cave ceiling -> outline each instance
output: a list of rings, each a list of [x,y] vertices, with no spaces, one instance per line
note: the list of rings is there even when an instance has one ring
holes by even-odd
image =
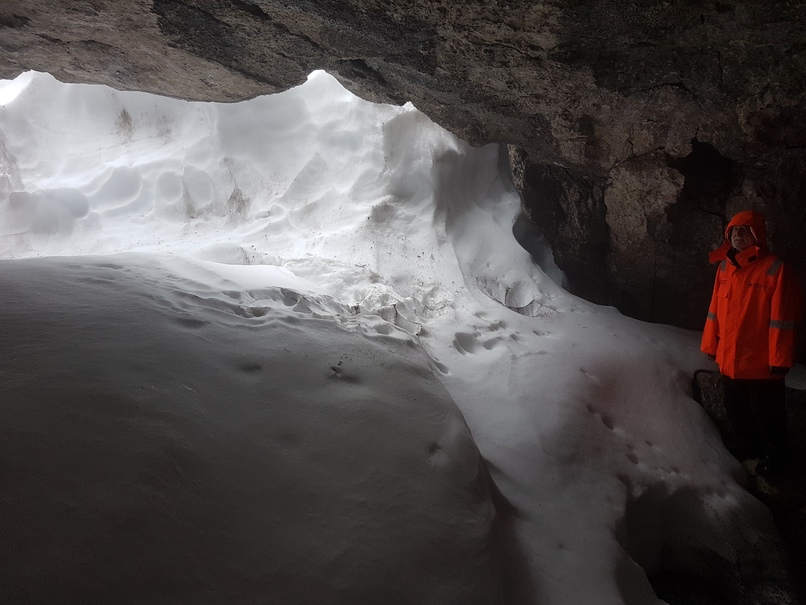
[[[625,0],[450,0],[129,0],[28,0],[0,3],[0,78],[12,78],[27,70],[47,71],[64,82],[89,82],[192,100],[235,101],[284,90],[304,82],[311,70],[326,69],[353,92],[369,100],[399,104],[408,101],[444,127],[473,144],[500,143],[508,145],[513,174],[527,214],[552,243],[558,263],[567,273],[572,291],[598,303],[611,304],[636,317],[693,328],[701,326],[714,274],[705,256],[735,211],[753,207],[768,214],[772,246],[806,276],[806,0],[669,1]]]

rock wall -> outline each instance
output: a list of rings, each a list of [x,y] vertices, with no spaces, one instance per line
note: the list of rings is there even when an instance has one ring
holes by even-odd
[[[806,284],[806,38],[806,0],[772,3],[765,0],[675,0],[661,3],[648,0],[382,0],[130,0],[32,0],[0,6],[0,77],[10,78],[27,69],[47,71],[64,81],[94,82],[197,100],[231,101],[279,91],[298,84],[314,69],[327,69],[357,94],[371,100],[398,103],[410,101],[437,122],[473,144],[507,143],[526,212],[548,236],[575,292],[638,317],[698,329],[702,323],[713,274],[705,256],[734,212],[751,207],[768,213],[772,246],[797,267]]]

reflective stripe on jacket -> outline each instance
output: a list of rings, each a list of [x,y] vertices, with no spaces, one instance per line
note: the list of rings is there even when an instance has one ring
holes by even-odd
[[[733,258],[726,258],[720,263],[715,279],[713,292],[701,344],[702,351],[716,357],[721,373],[731,378],[750,379],[774,379],[783,377],[771,373],[770,366],[793,367],[795,362],[796,344],[795,322],[800,318],[800,292],[786,265],[776,256],[766,252],[766,237],[763,222],[759,225],[753,216],[744,217],[749,221],[743,223],[740,217],[751,213],[739,213],[725,231],[738,224],[751,224],[757,241],[756,245],[735,254]]]

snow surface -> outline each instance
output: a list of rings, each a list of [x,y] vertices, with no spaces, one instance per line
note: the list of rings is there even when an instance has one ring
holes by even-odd
[[[512,234],[520,210],[503,150],[494,145],[472,149],[409,105],[395,107],[360,101],[326,73],[316,72],[299,88],[237,104],[192,103],[95,86],[62,84],[46,74],[30,72],[0,84],[0,368],[0,457],[6,489],[0,499],[1,602],[52,601],[55,597],[114,602],[653,604],[658,602],[649,579],[662,568],[697,572],[706,557],[758,562],[757,545],[773,532],[768,514],[741,486],[741,471],[689,390],[694,370],[712,367],[698,350],[699,334],[633,320],[567,294],[549,251],[535,233]]]

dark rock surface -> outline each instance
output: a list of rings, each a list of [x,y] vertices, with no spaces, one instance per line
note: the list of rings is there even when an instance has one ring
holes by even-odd
[[[31,0],[0,5],[0,77],[10,78],[27,69],[47,71],[64,81],[94,82],[197,100],[232,101],[297,86],[314,69],[328,69],[355,93],[371,100],[398,103],[410,101],[437,122],[472,143],[509,143],[514,171],[528,213],[545,232],[576,293],[645,319],[699,329],[710,292],[713,272],[705,257],[732,213],[749,207],[765,211],[771,220],[771,244],[806,276],[806,41],[806,0],[770,3],[766,0],[672,0],[474,0],[459,3],[447,0],[131,0]]]
[[[742,478],[746,483],[747,490],[768,507],[774,516],[776,525],[788,552],[790,570],[768,569],[770,589],[780,591],[782,574],[788,575],[792,580],[791,595],[803,603],[806,598],[806,391],[787,388],[787,408],[788,432],[791,460],[789,469],[781,476],[774,479],[766,479],[754,472],[758,460],[750,459],[742,461],[746,473]],[[718,372],[700,371],[694,375],[693,389],[694,398],[702,405],[728,443],[730,442],[731,428],[728,422],[724,406],[721,380]],[[788,602],[773,600],[760,602],[768,603]]]

